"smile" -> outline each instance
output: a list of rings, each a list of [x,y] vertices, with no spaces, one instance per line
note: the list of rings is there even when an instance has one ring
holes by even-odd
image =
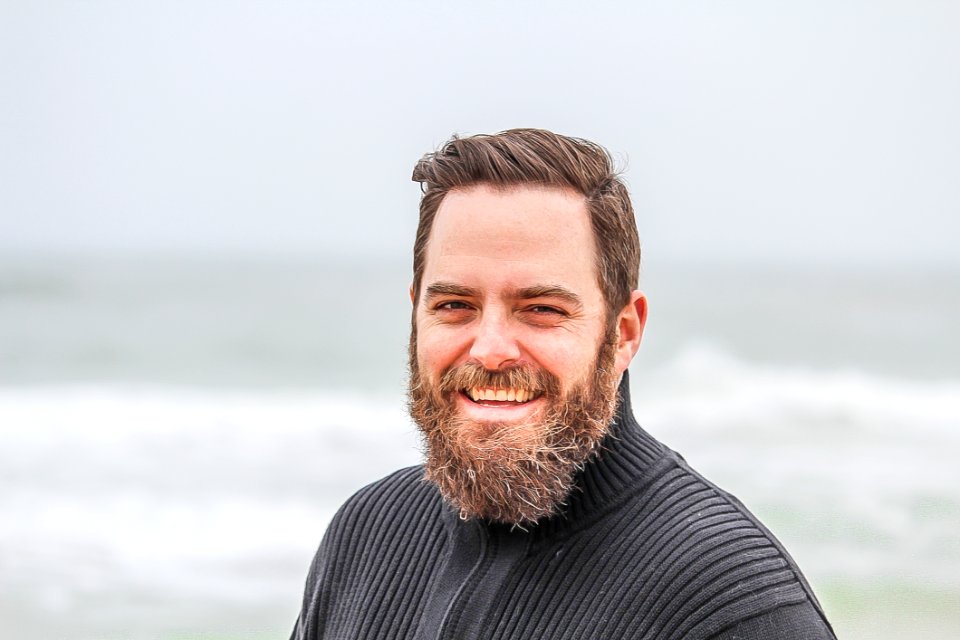
[[[538,397],[540,393],[533,391],[520,388],[509,388],[503,389],[475,387],[463,390],[466,395],[475,402],[487,401],[506,402],[513,402],[518,404],[522,404],[530,401]]]

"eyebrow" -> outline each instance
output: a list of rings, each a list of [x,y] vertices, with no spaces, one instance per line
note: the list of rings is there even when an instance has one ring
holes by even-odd
[[[427,300],[442,296],[478,297],[480,293],[478,289],[461,285],[451,282],[440,281],[431,284],[426,288],[425,295]]]
[[[581,298],[572,291],[564,287],[557,285],[536,285],[523,288],[514,291],[513,296],[519,299],[552,298],[562,300],[571,305],[582,308],[583,304]]]

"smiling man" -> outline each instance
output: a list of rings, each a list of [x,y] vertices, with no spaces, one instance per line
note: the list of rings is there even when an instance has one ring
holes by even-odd
[[[452,140],[417,163],[413,178],[423,186],[411,289],[413,320],[410,345],[410,410],[426,441],[426,464],[402,470],[356,493],[334,517],[311,567],[294,638],[382,639],[641,638],[652,640],[746,640],[835,638],[811,590],[784,548],[739,502],[698,475],[681,458],[638,427],[630,406],[627,368],[639,347],[647,311],[646,299],[637,288],[640,248],[630,199],[605,150],[593,143],[540,130],[525,129]]]
[[[571,491],[574,472],[593,454],[614,414],[616,383],[638,348],[646,311],[645,300],[639,292],[624,291],[629,301],[609,319],[596,274],[593,234],[584,197],[569,187],[476,184],[452,191],[442,200],[433,223],[422,270],[411,294],[416,309],[411,351],[411,413],[426,435],[429,453],[425,475],[466,518],[479,517],[526,527],[555,512]]]

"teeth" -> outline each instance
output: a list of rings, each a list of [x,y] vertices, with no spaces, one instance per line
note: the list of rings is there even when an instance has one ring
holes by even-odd
[[[467,393],[472,400],[477,401],[485,400],[505,402],[511,402],[524,403],[534,398],[534,392],[523,389],[516,389],[472,388],[467,390]]]

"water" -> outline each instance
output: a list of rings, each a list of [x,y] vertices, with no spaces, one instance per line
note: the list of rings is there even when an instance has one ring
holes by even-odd
[[[254,638],[286,636],[295,618],[307,565],[338,503],[362,485],[419,459],[417,434],[404,413],[404,365],[409,316],[406,262],[205,261],[169,258],[146,260],[7,260],[0,273],[0,638]],[[631,370],[636,412],[642,424],[720,485],[738,495],[785,542],[815,587],[842,638],[960,638],[960,470],[960,347],[951,330],[960,324],[960,285],[954,274],[798,273],[729,269],[680,270],[663,265],[644,274],[652,309],[646,340]]]

